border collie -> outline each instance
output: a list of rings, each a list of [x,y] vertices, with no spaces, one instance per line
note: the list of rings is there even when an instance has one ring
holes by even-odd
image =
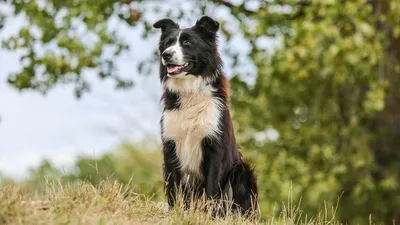
[[[217,33],[220,24],[208,16],[204,16],[198,20],[192,28],[180,29],[179,25],[170,19],[162,19],[153,24],[153,28],[161,28],[161,36],[159,44],[160,62],[160,78],[163,89],[163,94],[161,99],[163,107],[163,114],[160,122],[163,147],[165,188],[169,206],[173,208],[179,190],[183,190],[186,205],[189,197],[197,199],[204,194],[209,199],[228,199],[234,212],[249,214],[256,210],[258,196],[256,179],[253,169],[243,161],[242,156],[237,147],[232,123],[228,107],[229,91],[228,81],[222,72],[223,64],[218,51],[217,42]]]

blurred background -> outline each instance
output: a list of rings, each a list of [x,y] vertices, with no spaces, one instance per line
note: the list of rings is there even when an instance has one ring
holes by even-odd
[[[51,180],[74,185],[87,180],[95,185],[104,180],[113,180],[130,185],[137,191],[159,200],[163,199],[159,129],[161,87],[158,78],[157,46],[160,33],[151,26],[158,19],[169,17],[184,27],[192,26],[200,16],[209,15],[220,22],[219,41],[226,75],[230,78],[232,95],[230,104],[238,141],[247,160],[255,166],[258,176],[262,215],[279,215],[284,201],[299,204],[304,213],[311,215],[327,210],[342,222],[366,224],[370,221],[389,223],[400,218],[400,0],[301,0],[295,1],[267,0],[216,0],[190,1],[122,0],[118,1],[100,0],[79,1],[75,0],[0,0],[0,186],[12,183],[26,186],[30,191],[41,192]]]

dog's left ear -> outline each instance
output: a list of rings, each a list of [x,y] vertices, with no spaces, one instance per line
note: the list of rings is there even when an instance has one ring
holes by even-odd
[[[211,18],[207,16],[204,16],[198,20],[195,25],[194,28],[197,29],[211,33],[215,34],[219,29],[219,23]]]
[[[163,33],[168,30],[173,29],[179,29],[179,25],[175,23],[175,22],[170,19],[161,19],[153,24],[153,27],[156,28],[161,28],[161,29]]]

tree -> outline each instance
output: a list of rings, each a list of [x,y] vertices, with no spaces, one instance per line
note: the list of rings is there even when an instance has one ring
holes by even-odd
[[[107,22],[115,15],[130,25],[135,25],[141,14],[132,10],[126,12],[127,5],[132,1],[90,1],[78,2],[73,0],[61,1],[50,0],[46,1],[35,1],[7,0],[14,10],[13,16],[24,15],[28,22],[15,36],[3,41],[3,48],[10,50],[24,50],[20,60],[23,67],[21,71],[8,77],[8,82],[14,87],[20,90],[31,89],[45,93],[57,84],[75,84],[75,92],[78,97],[85,91],[89,90],[90,85],[84,76],[88,70],[95,70],[100,79],[110,78],[116,81],[116,86],[120,88],[130,87],[133,83],[118,76],[113,58],[129,48],[117,35],[115,31],[109,31]],[[106,48],[110,48],[109,53],[105,53]],[[0,15],[0,23],[3,21]]]
[[[337,216],[342,220],[362,224],[367,223],[369,213],[373,220],[389,223],[394,219],[400,220],[397,210],[400,206],[400,199],[398,195],[400,176],[398,162],[400,158],[399,150],[400,124],[399,84],[400,80],[400,56],[398,52],[400,41],[400,3],[396,1],[301,1],[296,3],[289,1],[276,1],[262,5],[256,12],[247,14],[255,25],[248,29],[244,26],[244,33],[253,45],[252,59],[258,69],[257,82],[253,87],[236,78],[232,80],[234,115],[239,124],[250,124],[239,127],[239,132],[246,135],[243,143],[248,152],[252,151],[257,162],[263,192],[262,197],[265,209],[273,206],[267,202],[281,201],[287,194],[288,186],[293,185],[293,195],[295,202],[302,197],[302,204],[306,211],[316,212],[326,199],[331,206],[340,198]],[[276,36],[282,38],[282,46],[271,55],[257,49],[257,38]],[[268,140],[256,140],[253,135],[258,132],[265,132],[269,127],[279,131],[279,139],[275,142]]]
[[[119,25],[125,25],[133,27],[138,26],[143,26],[143,38],[147,38],[150,33],[155,32],[152,28],[152,22],[142,14],[149,14],[156,13],[161,17],[170,16],[181,19],[195,15],[200,15],[205,9],[204,3],[193,3],[200,6],[200,10],[193,9],[189,14],[185,14],[181,7],[167,7],[169,2],[155,1],[131,0],[109,1],[79,1],[71,0],[62,1],[50,0],[44,1],[0,0],[1,5],[12,7],[13,13],[7,17],[23,16],[27,24],[19,30],[18,34],[3,41],[2,47],[8,50],[23,52],[20,60],[22,68],[18,73],[8,75],[8,83],[19,90],[32,90],[47,93],[50,89],[59,84],[74,84],[77,97],[90,90],[90,84],[85,76],[90,71],[94,71],[100,79],[111,79],[116,81],[116,88],[131,88],[134,80],[121,78],[115,63],[115,59],[132,46],[127,45],[125,40],[118,35],[118,29],[109,25],[112,20],[117,21]],[[149,59],[144,59],[139,64],[139,72],[144,73],[151,69],[147,66],[155,62],[156,57]],[[0,30],[8,15],[0,14]]]

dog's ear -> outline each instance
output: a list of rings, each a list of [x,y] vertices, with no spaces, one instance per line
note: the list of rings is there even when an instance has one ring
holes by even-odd
[[[175,22],[170,19],[161,19],[153,24],[153,27],[156,28],[161,28],[161,29],[163,33],[168,30],[175,29],[179,29],[179,25],[175,23]]]
[[[203,16],[203,17],[199,19],[196,23],[194,27],[195,28],[199,30],[208,32],[209,33],[215,34],[219,29],[219,23],[211,18],[207,16]]]

